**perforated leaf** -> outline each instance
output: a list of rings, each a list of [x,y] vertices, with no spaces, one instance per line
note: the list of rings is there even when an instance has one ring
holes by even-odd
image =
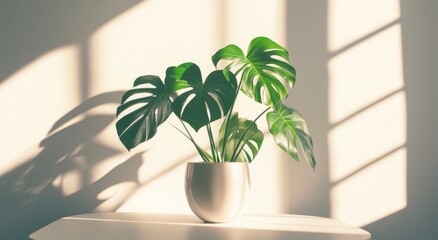
[[[172,112],[171,107],[171,99],[172,93],[171,89],[167,88],[158,76],[150,75],[138,77],[134,83],[134,88],[126,91],[122,98],[121,104],[117,109],[117,117],[121,116],[116,123],[116,127],[119,138],[125,147],[129,150],[146,141],[151,138],[156,134],[158,126],[166,120]]]
[[[173,111],[179,118],[188,123],[191,127],[197,131],[202,127],[224,116],[229,110],[232,104],[236,94],[236,80],[234,75],[230,74],[228,80],[225,76],[223,70],[218,70],[211,72],[203,83],[199,67],[193,63],[185,63],[177,67],[170,67],[166,72],[166,85],[172,86],[173,90],[177,90],[179,95],[175,99],[172,104]]]
[[[257,37],[251,41],[246,56],[240,48],[235,45],[229,45],[221,49],[212,56],[213,63],[216,67],[220,60],[229,60],[233,61],[224,69],[227,73],[233,67],[237,68],[236,75],[241,73],[242,88],[241,89],[245,94],[256,101],[272,107],[288,95],[287,85],[292,87],[295,82],[296,71],[289,63],[289,56],[288,52],[285,48],[266,37]]]
[[[245,118],[239,118],[238,113],[234,112],[233,113],[228,124],[228,131],[225,130],[227,122],[225,120],[219,132],[219,145],[220,150],[226,141],[225,151],[221,152],[221,158],[225,161],[234,161],[241,162],[243,161],[252,162],[257,155],[262,145],[263,141],[263,134],[257,127],[256,123],[252,121]]]
[[[294,109],[288,107],[281,103],[278,103],[275,107],[273,111],[267,113],[267,120],[270,133],[272,134],[277,145],[297,161],[299,162],[297,146],[298,141],[302,147],[302,151],[305,158],[309,165],[314,169],[316,164],[316,162],[313,153],[313,142],[306,125],[305,121],[299,113]]]

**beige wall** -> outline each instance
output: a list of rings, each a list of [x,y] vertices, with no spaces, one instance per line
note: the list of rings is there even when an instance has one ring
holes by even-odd
[[[96,0],[84,2],[18,1],[0,4],[1,28],[0,63],[1,145],[2,161],[0,161],[0,218],[9,220],[0,224],[0,239],[23,239],[31,232],[63,216],[96,211],[121,211],[191,213],[184,195],[185,162],[200,160],[191,144],[169,124],[163,124],[154,139],[129,153],[124,149],[115,132],[115,110],[124,90],[131,87],[134,79],[139,75],[152,74],[163,77],[167,67],[190,61],[197,63],[205,76],[215,68],[210,59],[214,52],[229,43],[239,44],[245,49],[253,37],[265,35],[285,45],[285,3],[281,1],[237,1],[209,1],[195,0],[103,1]],[[275,156],[278,151],[274,146],[271,137],[267,137],[258,160],[251,165],[252,183],[251,201],[247,205],[246,212],[285,212],[289,209],[281,173],[283,161]],[[260,106],[252,105],[243,99],[239,107],[247,117],[254,118],[263,110]],[[201,145],[208,147],[204,133],[199,138]],[[266,124],[262,122],[260,127],[266,132]],[[179,125],[174,117],[169,121]]]
[[[269,134],[256,161],[251,164],[252,190],[245,212],[258,212],[309,214],[336,218],[369,230],[376,239],[433,239],[438,195],[435,187],[437,162],[433,155],[438,133],[434,123],[436,116],[434,103],[438,102],[435,66],[438,59],[437,32],[433,28],[438,19],[432,10],[438,7],[433,1],[351,1],[341,0],[317,1],[185,0],[111,1],[95,0],[84,3],[68,1],[22,1],[0,2],[0,107],[1,111],[0,138],[0,219],[9,219],[0,225],[0,239],[23,239],[31,232],[63,216],[96,211],[124,211],[190,213],[184,194],[183,185],[185,162],[199,160],[190,143],[168,124],[161,125],[158,135],[151,141],[128,153],[118,141],[114,126],[114,113],[123,91],[130,87],[136,76],[147,74],[163,76],[166,67],[188,61],[199,64],[205,77],[213,68],[209,58],[217,49],[229,43],[235,43],[245,49],[254,36],[265,35],[288,47],[292,63],[298,70],[297,84],[287,102],[304,115],[314,139],[317,169],[314,173],[306,164],[299,164],[289,159],[275,147]],[[239,106],[247,117],[255,117],[261,109],[243,99]],[[266,125],[262,120],[259,125],[266,132]]]
[[[373,234],[373,239],[435,239],[438,235],[435,225],[437,213],[438,190],[434,185],[438,178],[434,170],[438,167],[434,151],[437,145],[437,128],[433,124],[437,116],[435,104],[438,100],[435,63],[438,59],[438,34],[434,27],[437,17],[432,10],[438,7],[435,1],[362,1],[331,0],[327,1],[288,1],[287,30],[289,48],[294,57],[299,76],[295,94],[290,101],[300,110],[308,121],[315,143],[318,168],[315,174],[307,174],[301,165],[290,168],[290,212],[330,216],[364,228]]]

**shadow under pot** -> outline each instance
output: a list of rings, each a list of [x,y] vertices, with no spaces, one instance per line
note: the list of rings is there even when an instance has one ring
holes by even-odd
[[[245,198],[249,190],[250,180],[248,162],[242,162],[207,163],[203,162],[189,162],[186,167],[185,188],[186,196],[191,209],[202,221],[213,223],[219,223],[230,222],[239,215],[245,202]]]

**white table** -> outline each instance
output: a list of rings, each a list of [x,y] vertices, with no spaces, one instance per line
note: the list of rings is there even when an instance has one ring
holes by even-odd
[[[254,240],[281,240],[285,239],[312,240],[362,240],[371,239],[371,235],[363,230],[332,219],[319,217],[296,215],[245,215],[241,216],[231,223],[217,224],[204,223],[193,215],[154,214],[136,213],[93,213],[62,218],[31,234],[29,239],[36,240],[101,240],[146,240],[150,239],[167,240],[239,240],[249,239]]]

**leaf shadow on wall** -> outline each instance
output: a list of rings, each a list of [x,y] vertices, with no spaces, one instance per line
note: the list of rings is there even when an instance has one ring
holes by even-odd
[[[112,210],[117,209],[132,193],[139,184],[138,171],[142,163],[142,152],[133,155],[122,161],[98,179],[92,180],[92,170],[99,164],[111,157],[121,154],[121,150],[100,143],[95,137],[109,127],[113,127],[114,114],[91,113],[92,109],[109,104],[117,105],[123,93],[118,91],[100,94],[87,100],[61,118],[55,123],[45,139],[40,142],[40,151],[33,157],[24,161],[25,163],[12,171],[0,177],[0,208],[2,223],[0,227],[0,239],[27,239],[29,234],[55,220],[65,216],[94,211],[99,206],[110,199]],[[133,187],[125,191],[118,191],[115,195],[104,197],[98,195],[103,191],[118,184],[127,182],[132,183]],[[63,182],[65,177],[70,173],[74,173],[79,186],[67,195],[60,185],[68,186],[68,181]]]

